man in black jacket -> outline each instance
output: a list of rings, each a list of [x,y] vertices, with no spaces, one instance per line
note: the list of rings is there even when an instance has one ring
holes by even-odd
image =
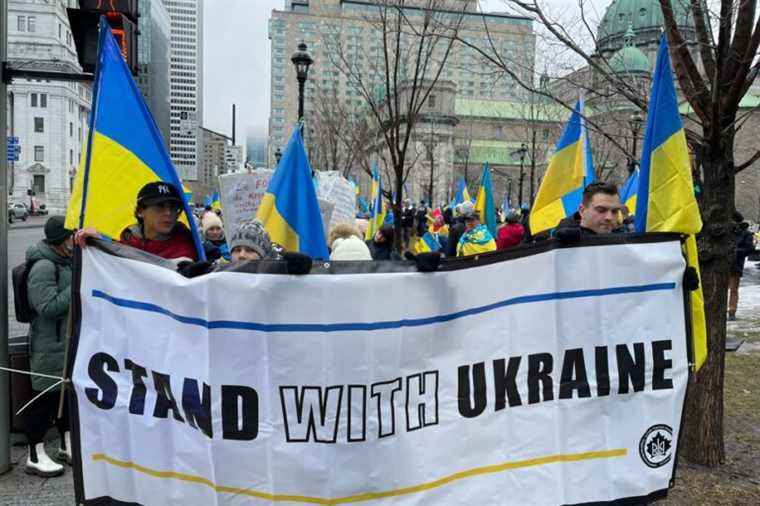
[[[444,253],[446,257],[455,257],[457,253],[457,245],[466,228],[462,214],[463,207],[464,207],[466,203],[468,209],[474,207],[471,202],[464,202],[456,205],[453,215],[453,222],[449,229],[448,241]]]
[[[734,226],[734,232],[736,244],[736,251],[735,260],[731,267],[731,271],[729,275],[728,316],[728,321],[735,321],[739,295],[739,285],[743,273],[745,261],[748,255],[756,250],[753,238],[753,234],[748,230],[749,224],[743,221],[743,217],[737,212],[734,218],[737,222]]]
[[[617,188],[614,184],[605,182],[597,182],[589,185],[584,189],[582,201],[577,212],[570,216],[560,221],[555,233],[558,238],[566,240],[580,239],[584,235],[592,235],[613,233],[619,230],[619,219],[622,208]]]

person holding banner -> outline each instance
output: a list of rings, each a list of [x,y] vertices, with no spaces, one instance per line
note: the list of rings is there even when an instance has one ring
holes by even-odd
[[[269,236],[260,220],[255,219],[242,223],[233,234],[230,240],[231,262],[252,261],[266,259],[272,259],[276,258],[276,254]]]
[[[71,463],[71,445],[68,410],[64,409],[62,418],[57,419],[60,392],[53,377],[62,377],[67,343],[67,328],[71,298],[71,284],[72,278],[71,259],[73,248],[72,231],[64,228],[64,216],[51,216],[44,226],[45,239],[27,249],[26,258],[28,272],[26,280],[27,296],[30,308],[34,310],[30,330],[30,370],[48,377],[33,375],[31,379],[34,400],[23,413],[24,428],[28,443],[28,455],[25,467],[26,473],[47,477],[62,475],[65,469],[47,455],[43,441],[46,433],[53,425],[57,426],[60,437],[59,448],[54,457],[62,462]]]
[[[606,182],[596,182],[584,187],[582,200],[577,212],[561,221],[554,234],[561,239],[579,239],[584,235],[607,234],[621,232],[619,219],[622,211],[622,206],[617,188],[614,184]]]
[[[182,209],[182,196],[174,185],[161,181],[156,181],[144,185],[138,192],[135,211],[137,222],[122,231],[119,242],[166,259],[174,260],[177,264],[183,262],[193,262],[197,260],[197,254],[190,229],[178,220]],[[101,234],[91,226],[76,232],[75,241],[80,247],[85,247],[87,237],[99,238]]]
[[[394,230],[393,225],[389,225],[385,224],[375,234],[372,240],[367,243],[373,260],[401,260],[400,256],[393,250],[394,238]]]

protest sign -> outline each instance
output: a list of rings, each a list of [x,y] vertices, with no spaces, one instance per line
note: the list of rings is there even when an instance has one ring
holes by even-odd
[[[248,173],[227,174],[219,176],[222,209],[224,214],[225,237],[230,238],[241,223],[255,218],[258,207],[267,189],[269,182],[274,171],[267,169],[258,169]]]
[[[353,224],[356,216],[356,199],[355,186],[349,181],[341,176],[338,171],[317,171],[316,176],[317,180],[316,187],[318,198],[323,199],[333,204],[333,209],[329,223],[330,228],[340,223],[349,223]]]
[[[88,247],[76,264],[74,309],[76,333],[71,341],[75,475],[78,505],[107,500],[145,504],[352,504],[507,504],[613,504],[617,501],[645,501],[665,494],[673,474],[688,368],[683,282],[685,264],[677,236],[605,239],[557,249],[551,240],[536,248],[452,261],[437,273],[419,273],[406,264],[353,262],[340,275],[321,263],[314,274],[301,276],[220,272],[189,280],[170,270]]]

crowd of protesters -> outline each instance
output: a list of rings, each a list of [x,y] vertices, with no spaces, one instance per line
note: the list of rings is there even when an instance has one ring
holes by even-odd
[[[524,244],[556,237],[563,241],[579,241],[585,236],[632,232],[633,218],[621,203],[617,187],[609,183],[594,183],[585,188],[578,211],[560,222],[554,230],[534,235],[530,233],[527,207],[505,210],[494,235],[483,223],[473,203],[467,201],[452,207],[429,209],[422,201],[418,207],[406,200],[401,216],[401,252],[398,246],[393,225],[389,222],[380,227],[369,240],[365,241],[366,220],[336,225],[326,234],[331,261],[372,261],[401,260],[404,249],[414,257],[415,241],[429,234],[439,246],[437,251],[427,250],[442,257],[460,257],[516,248]],[[61,475],[64,471],[63,464],[71,463],[71,443],[67,416],[57,417],[60,395],[53,379],[63,374],[72,277],[71,258],[74,243],[84,248],[88,239],[100,237],[96,229],[87,228],[74,232],[65,228],[63,216],[51,216],[44,227],[45,238],[27,250],[29,304],[34,312],[30,333],[30,359],[32,371],[46,375],[32,377],[33,394],[41,396],[25,411],[24,420],[29,449],[25,470],[46,477]],[[119,238],[121,243],[175,262],[178,272],[190,277],[224,269],[228,265],[244,262],[285,259],[298,253],[285,251],[271,240],[262,223],[254,218],[241,224],[226,238],[221,213],[208,208],[198,217],[193,216],[201,233],[206,260],[199,261],[191,230],[181,221],[183,199],[177,188],[163,181],[146,184],[138,193],[135,206],[135,223],[124,229]],[[738,289],[747,256],[755,251],[754,238],[743,218],[737,213],[735,218],[736,261],[733,265],[729,283],[728,319],[735,319],[738,300]],[[59,444],[52,457],[46,453],[43,440],[47,431],[55,425],[59,432]]]

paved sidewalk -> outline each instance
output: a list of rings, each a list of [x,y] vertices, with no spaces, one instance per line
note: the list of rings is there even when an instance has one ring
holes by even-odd
[[[13,446],[11,462],[12,468],[10,472],[0,476],[0,504],[7,506],[69,506],[75,504],[72,468],[67,466],[64,475],[53,478],[42,478],[37,476],[27,475],[24,471],[24,466],[27,456],[26,446]],[[53,451],[58,441],[50,440],[46,446],[50,455]],[[50,434],[57,433],[53,429]]]

